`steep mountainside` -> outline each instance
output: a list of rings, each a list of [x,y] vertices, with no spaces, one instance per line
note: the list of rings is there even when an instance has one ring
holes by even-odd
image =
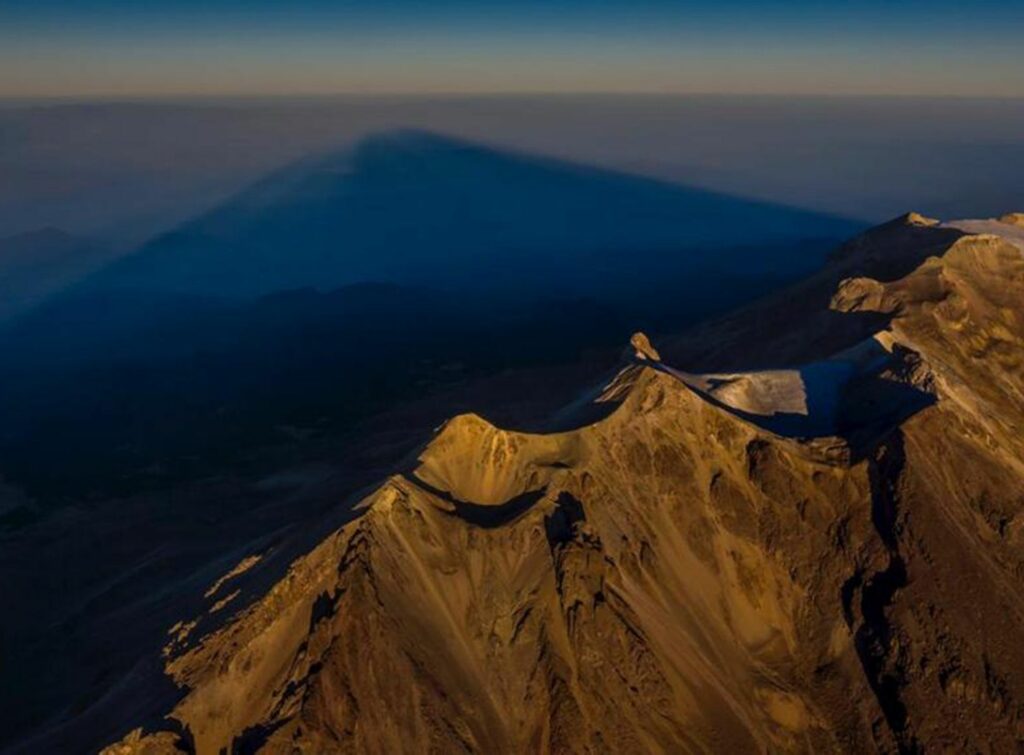
[[[911,215],[865,234],[842,248],[829,268],[801,288],[656,349],[637,336],[621,369],[595,395],[558,416],[560,430],[544,433],[503,430],[472,413],[450,419],[409,465],[361,500],[360,515],[301,557],[269,588],[261,587],[261,560],[249,559],[208,589],[207,612],[170,630],[165,670],[181,692],[166,721],[129,734],[109,752],[294,752],[724,752],[1013,751],[1024,746],[1024,356],[1024,256],[994,225],[979,235]]]

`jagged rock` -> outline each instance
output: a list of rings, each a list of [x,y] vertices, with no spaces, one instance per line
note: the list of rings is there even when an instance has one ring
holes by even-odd
[[[903,216],[903,220],[909,224],[925,226],[934,226],[939,224],[939,220],[927,217],[919,213],[912,211]]]
[[[640,360],[650,360],[656,362],[660,361],[661,358],[658,352],[651,343],[647,335],[642,332],[636,332],[631,337],[630,344],[634,351],[634,358]]]

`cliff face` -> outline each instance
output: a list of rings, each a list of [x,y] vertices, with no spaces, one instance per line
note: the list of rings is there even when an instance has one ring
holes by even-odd
[[[1024,377],[1024,259],[1015,244],[996,235],[969,234],[911,216],[858,239],[799,296],[782,296],[656,350],[647,341],[598,394],[603,417],[550,435],[505,431],[472,414],[444,424],[408,470],[390,478],[361,502],[361,515],[293,563],[286,576],[259,597],[246,582],[260,565],[247,563],[208,592],[209,613],[175,629],[166,651],[166,672],[184,691],[163,731],[132,732],[110,752],[155,752],[174,749],[292,752],[536,752],[1012,750],[1024,743]],[[789,327],[766,333],[769,323],[802,323],[804,337]],[[758,369],[739,369],[746,356]]]

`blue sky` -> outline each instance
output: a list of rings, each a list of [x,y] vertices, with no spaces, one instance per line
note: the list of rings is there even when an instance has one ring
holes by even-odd
[[[1024,2],[934,2],[731,0],[688,2],[681,0],[518,0],[367,0],[286,2],[282,0],[169,0],[165,2],[107,0],[0,0],[0,95],[19,96],[190,94],[257,94],[499,92],[684,92],[967,95],[1024,96]]]

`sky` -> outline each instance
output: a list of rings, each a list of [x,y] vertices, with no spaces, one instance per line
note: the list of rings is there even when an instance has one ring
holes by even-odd
[[[181,95],[307,95],[339,93],[394,94],[549,92],[938,95],[1024,97],[1024,2],[1017,0],[957,2],[950,0],[590,0],[247,0],[0,0],[0,97],[67,97]]]

